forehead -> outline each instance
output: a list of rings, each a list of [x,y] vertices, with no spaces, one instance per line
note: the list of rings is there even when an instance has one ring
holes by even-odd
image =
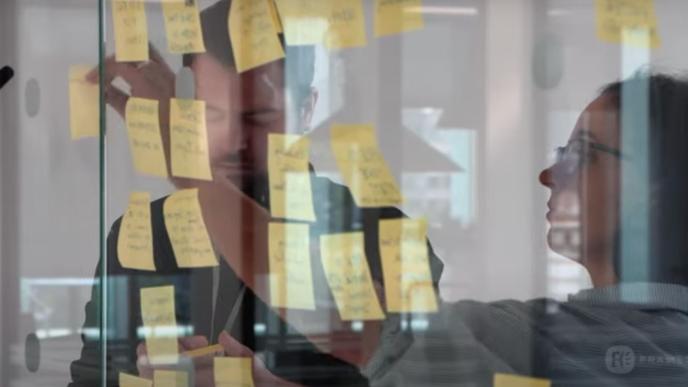
[[[620,134],[619,117],[618,109],[611,96],[602,95],[591,102],[580,115],[577,122],[571,137],[573,139],[579,138],[586,135],[594,138],[593,141],[614,147],[618,147]]]
[[[250,86],[262,83],[268,83],[281,86],[284,84],[284,61],[275,61],[248,71],[238,74],[235,67],[223,64],[211,55],[207,53],[203,53],[195,55],[191,64],[191,68],[196,79],[197,86],[202,87],[209,87],[216,88],[220,85],[228,86],[229,85],[241,85]]]

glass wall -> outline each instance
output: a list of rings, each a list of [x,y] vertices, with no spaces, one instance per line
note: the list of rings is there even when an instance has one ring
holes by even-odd
[[[0,76],[1,205],[0,384],[7,386],[120,386],[341,385],[352,386],[677,385],[685,379],[688,356],[685,334],[688,273],[685,262],[688,211],[685,101],[688,96],[682,20],[688,6],[679,0],[2,0],[0,10]]]

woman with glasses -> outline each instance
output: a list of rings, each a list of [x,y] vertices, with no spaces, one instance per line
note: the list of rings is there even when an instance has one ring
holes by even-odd
[[[529,384],[496,383],[495,374],[508,374],[549,380],[555,386],[684,386],[688,376],[688,80],[670,76],[639,74],[630,79],[608,85],[582,113],[566,145],[558,149],[556,163],[540,173],[540,182],[551,191],[546,218],[550,225],[548,240],[553,250],[581,264],[590,274],[593,287],[570,296],[567,302],[540,299],[524,302],[510,300],[488,303],[469,301],[442,304],[439,312],[431,318],[427,330],[415,333],[413,344],[399,356],[383,342],[375,356],[376,372],[363,372],[373,386],[525,386]],[[568,233],[575,232],[581,243],[578,251],[562,248],[553,237],[563,227]]]

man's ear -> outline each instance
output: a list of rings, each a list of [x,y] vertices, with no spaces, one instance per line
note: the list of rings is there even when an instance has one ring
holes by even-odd
[[[300,115],[301,119],[301,127],[307,130],[310,129],[315,108],[317,101],[318,101],[319,93],[317,89],[311,86],[310,92],[301,102],[299,110]]]

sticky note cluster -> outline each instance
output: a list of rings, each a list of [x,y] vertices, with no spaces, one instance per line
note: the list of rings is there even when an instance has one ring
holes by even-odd
[[[218,262],[204,222],[200,205],[198,201],[198,188],[177,191],[166,199],[163,205],[163,211],[166,227],[178,265],[182,268],[192,268],[218,266]]]
[[[596,0],[596,15],[597,35],[600,40],[612,43],[621,43],[654,48],[660,45],[661,41],[657,31],[657,18],[654,5],[654,0]]]
[[[270,208],[272,217],[308,221],[315,221],[315,216],[312,196],[311,181],[309,166],[309,158],[310,140],[306,137],[296,135],[268,134],[268,172],[270,192]]]
[[[162,286],[158,287],[141,288],[140,293],[140,300],[141,314],[144,327],[147,355],[149,360],[152,365],[170,364],[178,362],[177,327],[175,309],[174,286]]]
[[[346,321],[355,320],[377,320],[384,319],[384,314],[382,309],[373,284],[364,248],[364,237],[362,232],[323,235],[320,239],[320,246],[321,256],[326,278],[334,297],[341,318]]]
[[[254,387],[253,372],[253,365],[252,358],[246,357],[215,357],[213,366],[215,385],[217,387]]]
[[[86,79],[86,75],[93,69],[84,65],[72,65],[69,70],[69,95],[70,117],[70,132],[72,140],[88,137],[97,137],[99,134],[100,123],[99,88],[97,84],[90,83]]]
[[[437,312],[438,307],[430,267],[426,236],[427,232],[427,224],[426,220],[404,219],[388,219],[379,221],[379,246],[382,259],[387,311],[391,312],[408,313],[412,312],[421,313]]]
[[[385,160],[378,147],[374,127],[370,125],[346,125],[334,124],[331,129],[331,147],[339,170],[344,181],[351,190],[357,205],[361,207],[379,207],[400,205],[403,199],[400,189]]]
[[[134,192],[130,194],[128,207],[123,217],[121,222],[117,244],[117,255],[122,267],[138,270],[155,271],[153,251],[153,240],[150,205],[150,194],[147,192]]]
[[[308,224],[290,223],[282,223],[270,222],[269,227],[269,236],[270,302],[272,306],[285,308],[315,310],[313,282],[311,264],[309,229]]]

